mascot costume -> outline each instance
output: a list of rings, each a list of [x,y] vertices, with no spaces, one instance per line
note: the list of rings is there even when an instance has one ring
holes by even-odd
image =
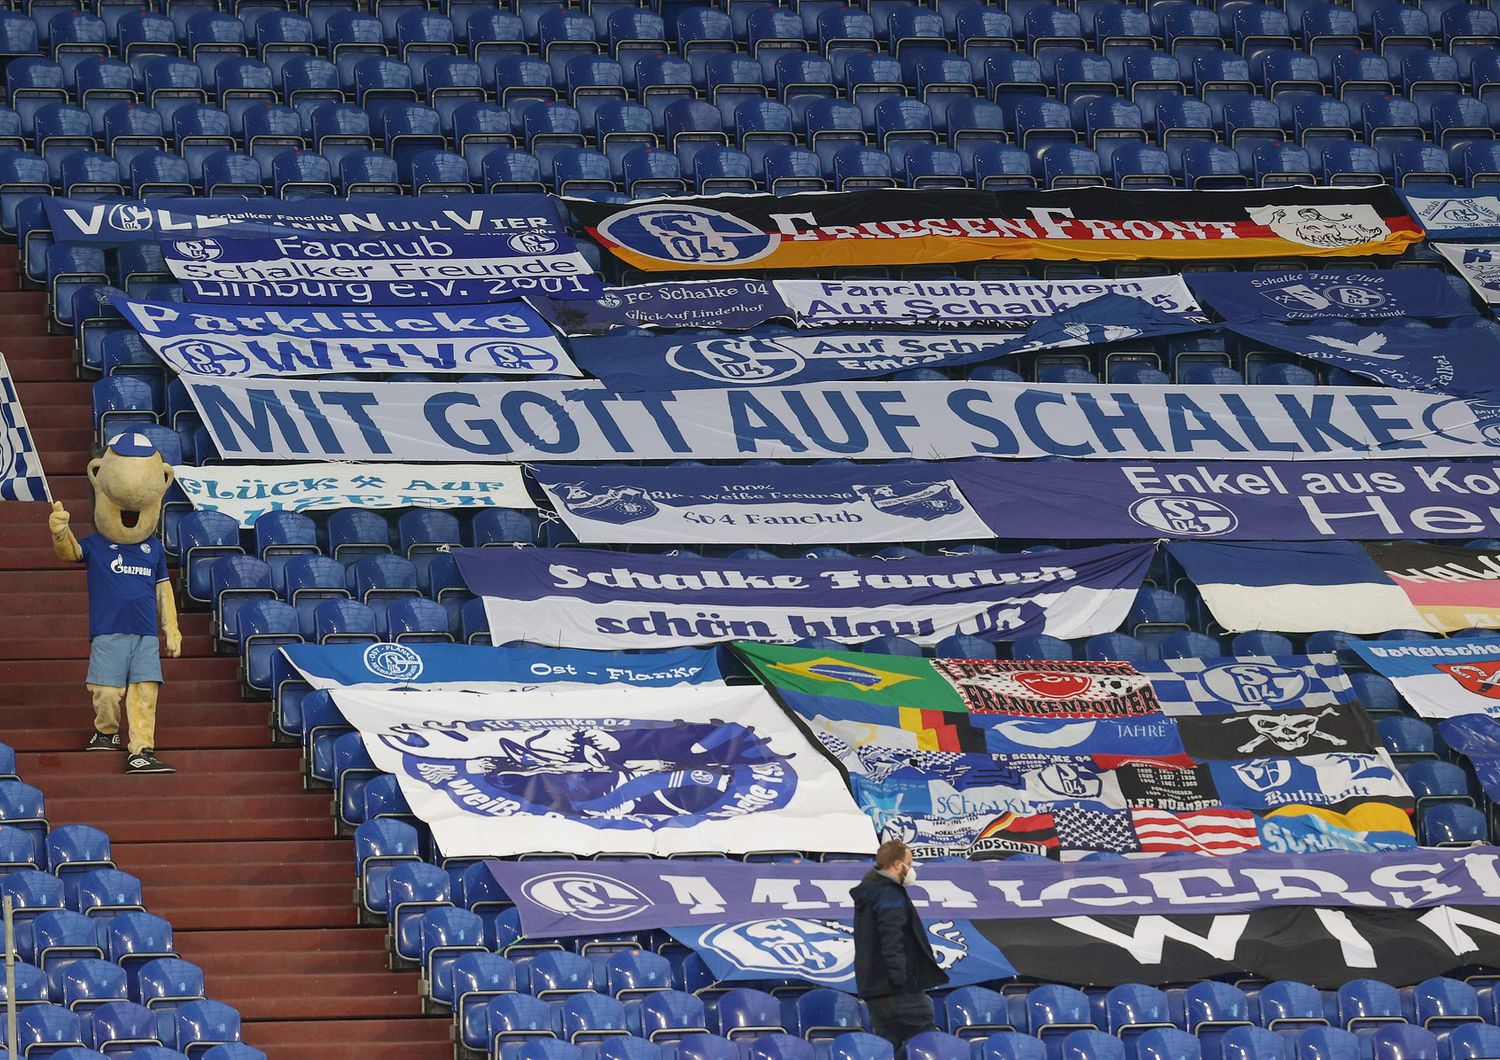
[[[172,773],[174,769],[154,756],[157,699],[162,677],[157,624],[165,634],[167,653],[174,658],[180,654],[181,639],[163,546],[156,536],[163,498],[174,479],[173,471],[145,434],[127,432],[110,443],[103,456],[90,461],[86,471],[94,489],[93,519],[96,532],[80,542],[69,529],[69,513],[56,501],[48,521],[55,554],[64,561],[86,563],[91,647],[86,682],[95,709],[95,730],[87,750],[120,750],[120,720],[123,705],[129,732],[126,773]]]

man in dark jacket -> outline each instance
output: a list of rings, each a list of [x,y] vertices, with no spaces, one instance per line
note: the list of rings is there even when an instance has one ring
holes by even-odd
[[[949,978],[939,965],[919,916],[906,890],[917,879],[910,849],[898,840],[883,843],[876,854],[876,865],[853,889],[854,915],[855,973],[858,993],[868,1004],[874,1033],[890,1041],[898,1056],[907,1040],[919,1033],[936,1029],[933,1004],[925,991],[946,983]]]

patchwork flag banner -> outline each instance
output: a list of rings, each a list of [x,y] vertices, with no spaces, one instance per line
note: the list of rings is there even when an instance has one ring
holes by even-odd
[[[792,318],[792,311],[773,284],[763,280],[735,279],[666,282],[604,289],[598,300],[555,301],[543,295],[529,295],[527,301],[566,336],[600,335],[618,328],[690,328],[749,329],[772,320]]]
[[[517,465],[446,465],[314,463],[256,467],[234,465],[176,466],[177,483],[197,510],[221,512],[232,516],[244,527],[249,528],[261,514],[276,510],[304,511],[348,508],[535,509]]]
[[[178,373],[218,376],[305,376],[335,373],[410,372],[470,374],[581,375],[558,338],[536,312],[520,301],[478,309],[275,309],[252,306],[198,306],[182,303],[141,302],[115,297],[110,301],[165,363]]]
[[[1376,469],[1346,462],[1046,461],[968,460],[943,465],[997,537],[1022,539],[1119,540],[1156,537],[1261,541],[1467,538],[1500,535],[1500,509],[1491,500],[1500,490],[1500,465],[1385,461]]]
[[[1500,239],[1500,196],[1477,189],[1448,189],[1414,187],[1402,190],[1400,194],[1413,216],[1433,239]]]
[[[994,536],[942,468],[901,466],[830,467],[792,466],[741,468],[719,466],[711,468],[571,465],[532,468],[532,473],[571,532],[582,543],[753,544],[795,544],[961,540]]]
[[[367,686],[393,688],[416,687],[434,690],[516,691],[613,684],[637,687],[667,687],[680,684],[722,685],[717,651],[702,649],[679,649],[667,651],[627,653],[537,648],[522,645],[499,647],[465,644],[380,642],[372,644],[295,644],[283,646],[282,653],[307,683],[316,689]]]
[[[518,235],[416,235],[398,239],[344,238],[302,235],[228,239],[208,236],[160,241],[167,266],[190,302],[351,306],[487,303],[507,301],[530,292],[556,297],[595,298],[601,284],[569,236],[530,231]]]
[[[1200,308],[1181,276],[1164,276],[1127,279],[902,281],[896,280],[775,280],[774,289],[791,309],[800,327],[858,327],[872,324],[917,327],[1022,327],[1110,293],[1141,299],[1164,313],[1186,315],[1200,313]]]
[[[1243,336],[1307,359],[1333,365],[1392,387],[1485,400],[1500,398],[1500,341],[1490,327],[1477,322],[1458,322],[1440,329],[1415,322],[1369,326],[1333,321],[1314,324],[1290,324],[1262,321],[1231,321],[1225,326]]]
[[[1217,622],[1228,632],[1263,630],[1291,633],[1339,630],[1361,635],[1395,629],[1428,629],[1428,624],[1405,592],[1390,579],[1360,546],[1352,542],[1257,543],[1173,542],[1167,548],[1198,589]]]
[[[0,354],[0,500],[23,501],[51,501],[40,458],[4,358]]]
[[[1441,269],[1405,268],[1398,270],[1302,270],[1291,272],[1198,272],[1184,277],[1194,296],[1229,321],[1265,321],[1310,322],[1410,318],[1439,320],[1475,317],[1474,305],[1454,291]]]
[[[1168,196],[1103,188],[1053,191],[899,190],[743,196],[729,195],[623,204],[567,199],[568,207],[602,248],[626,265],[645,271],[740,271],[1003,260],[1068,260],[1171,259],[1398,254],[1423,235],[1392,190],[1380,186],[1184,192]]]
[[[735,639],[790,641],[819,636],[851,644],[886,635],[904,636],[926,646],[958,632],[999,640],[1041,632],[1065,638],[1113,630],[1127,613],[1152,558],[1152,546],[1121,546],[1028,555],[925,557],[892,564],[874,559],[731,560],[688,556],[657,556],[582,549],[457,549],[452,552],[470,589],[484,598],[494,644],[520,641],[557,646],[621,649],[715,643]]]
[[[1472,628],[1500,628],[1500,552],[1454,546],[1401,542],[1364,545],[1369,556],[1408,597],[1424,622],[1416,627],[1388,627],[1428,629],[1443,632]]]
[[[414,692],[345,688],[333,691],[334,704],[359,731],[377,768],[395,774],[413,812],[430,827],[439,849],[446,857],[499,857],[546,850],[583,855],[606,852],[665,854],[707,849],[741,853],[771,846],[809,851],[873,852],[876,844],[869,820],[855,807],[837,771],[792,725],[762,688],[689,686],[643,690],[613,684],[574,690],[498,693]]]
[[[1500,304],[1500,246],[1488,244],[1448,243],[1432,243],[1433,247],[1445,258],[1474,290],[1487,305]]]
[[[1418,642],[1396,641],[1358,641],[1351,646],[1375,671],[1391,679],[1404,700],[1422,717],[1447,718],[1475,714],[1500,718],[1500,639],[1446,639]]]

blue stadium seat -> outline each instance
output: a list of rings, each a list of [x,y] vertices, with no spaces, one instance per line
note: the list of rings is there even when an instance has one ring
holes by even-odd
[[[1471,1024],[1455,1027],[1446,1037],[1443,1044],[1452,1060],[1475,1060],[1492,1055],[1500,1055],[1500,1028],[1487,1024]]]
[[[117,965],[98,958],[84,958],[69,962],[61,971],[61,990],[60,999],[63,1006],[83,1016],[106,1002],[129,1000],[128,980],[124,970]]]
[[[19,1008],[17,1018],[17,1043],[24,1057],[34,1053],[39,1057],[50,1056],[68,1047],[85,1047],[82,1020],[78,1015],[60,1006],[48,1004],[37,1004]]]

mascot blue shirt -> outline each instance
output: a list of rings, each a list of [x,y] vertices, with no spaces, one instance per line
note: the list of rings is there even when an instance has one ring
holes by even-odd
[[[157,584],[169,578],[164,550],[159,541],[149,540],[134,544],[113,543],[99,533],[81,539],[79,544],[86,564],[89,601],[89,639],[106,634],[130,634],[148,637],[157,637]]]

